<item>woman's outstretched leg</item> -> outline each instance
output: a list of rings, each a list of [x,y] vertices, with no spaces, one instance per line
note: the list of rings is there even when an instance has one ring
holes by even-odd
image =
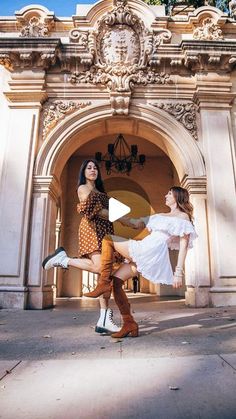
[[[58,247],[60,248],[56,249],[54,253],[48,256],[44,259],[42,263],[42,267],[46,270],[57,267],[67,269],[71,266],[94,273],[99,273],[100,271],[100,263],[96,263],[97,261],[92,260],[89,258],[70,258],[63,247]]]
[[[91,292],[83,294],[88,297],[96,298],[103,294],[105,297],[109,297],[111,293],[112,287],[112,281],[111,277],[113,266],[114,252],[117,251],[124,257],[129,257],[128,246],[128,240],[117,236],[106,235],[102,242],[101,265],[101,274],[99,278],[97,287]]]

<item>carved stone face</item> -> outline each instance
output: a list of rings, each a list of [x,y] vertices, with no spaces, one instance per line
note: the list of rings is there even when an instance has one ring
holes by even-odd
[[[114,64],[118,64],[132,65],[138,63],[140,58],[140,44],[139,37],[133,29],[127,25],[117,25],[109,28],[101,34],[100,39],[100,49],[99,47],[100,57],[101,61],[109,65]]]

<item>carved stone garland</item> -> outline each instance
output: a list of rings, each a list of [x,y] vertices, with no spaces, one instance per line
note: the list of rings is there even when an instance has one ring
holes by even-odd
[[[150,83],[165,84],[171,82],[169,74],[159,74],[154,71],[148,66],[151,53],[156,54],[157,46],[162,42],[167,42],[171,39],[171,34],[168,30],[162,29],[153,33],[145,29],[143,22],[130,9],[127,5],[127,0],[114,0],[114,6],[113,10],[102,17],[98,24],[98,30],[90,33],[88,37],[88,46],[90,53],[94,56],[93,64],[88,71],[81,73],[73,73],[70,79],[71,83],[82,83],[101,84],[107,86],[110,92],[110,101],[113,114],[127,115],[129,111],[129,105],[132,91],[134,84],[139,84],[146,85]],[[86,37],[73,29],[70,39],[80,43],[86,42]],[[155,58],[151,64],[153,65]]]
[[[162,109],[172,115],[191,133],[192,137],[196,140],[198,140],[197,128],[196,121],[196,106],[191,102],[187,103],[151,103],[151,105],[159,108]]]
[[[223,38],[222,32],[218,25],[214,23],[212,19],[208,17],[209,18],[204,19],[202,23],[202,26],[195,29],[193,33],[193,38],[199,40],[215,41],[222,40]]]
[[[41,22],[39,17],[35,16],[33,16],[29,21],[27,25],[22,28],[20,32],[20,37],[43,37],[48,36],[49,30],[49,28],[45,24]]]
[[[60,100],[57,100],[52,103],[48,104],[43,114],[44,119],[43,120],[43,139],[45,139],[50,131],[55,127],[59,120],[63,119],[66,115],[71,113],[75,111],[76,110],[84,108],[90,105],[91,103],[90,101],[86,102],[81,102],[77,103],[73,101],[68,101],[68,102]]]

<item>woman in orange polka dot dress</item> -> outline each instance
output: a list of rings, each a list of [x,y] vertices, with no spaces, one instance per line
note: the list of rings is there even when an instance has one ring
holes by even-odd
[[[101,254],[102,240],[105,235],[114,233],[112,224],[108,219],[108,204],[109,198],[104,189],[99,167],[96,161],[92,159],[88,159],[83,162],[80,169],[78,185],[78,197],[80,202],[77,206],[77,210],[82,217],[79,228],[79,239],[78,258],[71,258],[67,256],[65,249],[61,247],[56,249],[55,253],[45,258],[42,264],[44,269],[48,270],[53,267],[58,267],[67,268],[70,266],[96,273],[100,273],[101,263]],[[95,329],[96,332],[115,332],[121,330],[114,324],[112,311],[109,307],[109,299],[100,297],[100,316]]]

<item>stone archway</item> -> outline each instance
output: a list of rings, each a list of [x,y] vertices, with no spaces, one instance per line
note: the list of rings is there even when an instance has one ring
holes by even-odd
[[[34,175],[33,210],[32,219],[32,227],[30,245],[29,272],[28,280],[29,292],[29,307],[42,308],[52,304],[52,298],[51,285],[53,281],[52,272],[41,272],[41,261],[44,256],[54,249],[55,243],[54,235],[56,224],[57,205],[61,193],[59,179],[65,163],[77,149],[91,139],[99,135],[116,134],[122,131],[123,134],[133,134],[141,137],[155,144],[167,154],[176,168],[181,184],[189,190],[193,202],[200,229],[206,228],[206,186],[204,162],[199,148],[196,141],[184,127],[172,116],[163,110],[149,105],[140,104],[131,106],[129,117],[111,116],[111,112],[107,103],[99,106],[92,106],[74,113],[57,125],[41,148],[36,160]],[[208,305],[208,292],[210,284],[208,251],[207,250],[207,239],[204,234],[199,240],[197,244],[189,256],[186,266],[187,303],[193,305]],[[203,247],[207,252],[202,252]]]
[[[81,111],[77,111],[58,124],[56,128],[52,131],[47,140],[40,150],[37,158],[34,172],[36,176],[55,176],[59,178],[65,162],[79,146],[83,145],[91,136],[91,132],[95,129],[100,131],[99,135],[111,133],[115,133],[120,130],[120,124],[122,124],[122,131],[125,134],[133,132],[154,143],[167,153],[175,166],[181,181],[185,176],[194,177],[205,177],[205,168],[203,159],[197,143],[185,128],[172,116],[162,110],[146,104],[132,105],[128,117],[111,117],[110,107],[106,104],[98,106],[91,106]],[[80,133],[78,139],[74,142],[74,135]],[[157,142],[157,135],[163,139]]]

